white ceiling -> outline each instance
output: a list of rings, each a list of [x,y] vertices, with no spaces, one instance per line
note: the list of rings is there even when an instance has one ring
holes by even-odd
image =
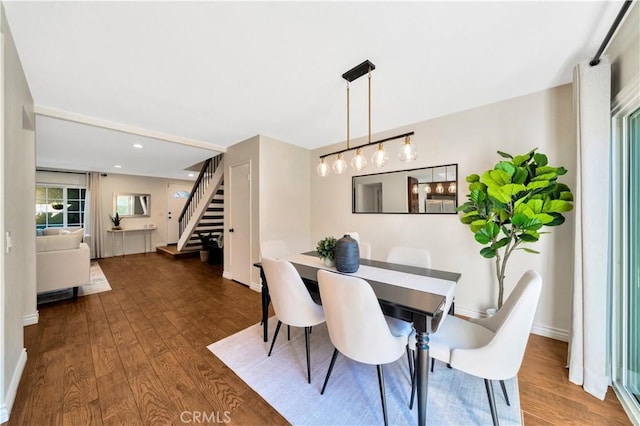
[[[30,2],[3,1],[7,17],[37,108],[48,113],[36,119],[37,166],[45,167],[186,178],[184,169],[242,140],[261,134],[311,149],[345,140],[345,82],[340,75],[367,58],[377,66],[372,75],[372,129],[374,133],[568,83],[575,63],[592,58],[620,8],[623,1],[509,2]],[[351,83],[351,132],[353,138],[366,134],[366,77]],[[75,122],[116,122],[116,127],[179,142],[166,142]],[[132,149],[133,142],[145,145],[141,151]]]

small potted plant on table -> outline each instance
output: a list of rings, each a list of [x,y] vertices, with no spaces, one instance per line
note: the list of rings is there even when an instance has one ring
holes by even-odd
[[[120,217],[118,212],[116,212],[114,216],[111,216],[110,214],[110,218],[113,224],[112,229],[113,230],[121,230],[122,228],[120,224],[122,218]]]
[[[331,267],[335,266],[335,250],[336,240],[333,236],[329,236],[319,241],[317,244],[316,250],[319,256],[323,261],[326,266]]]

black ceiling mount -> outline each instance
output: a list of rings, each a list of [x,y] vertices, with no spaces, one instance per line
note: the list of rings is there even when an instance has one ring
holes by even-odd
[[[351,82],[366,74],[371,70],[371,71],[375,70],[375,65],[368,60],[365,61],[346,72],[341,77],[349,82]]]

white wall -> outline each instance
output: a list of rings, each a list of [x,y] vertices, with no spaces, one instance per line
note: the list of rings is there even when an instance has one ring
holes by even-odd
[[[418,160],[408,165],[401,163],[396,157],[403,140],[387,142],[384,147],[391,157],[385,171],[459,163],[459,203],[465,202],[468,191],[464,178],[470,174],[483,172],[499,161],[498,150],[517,155],[538,147],[539,151],[548,155],[551,165],[566,167],[570,172],[561,180],[574,188],[575,151],[572,118],[572,85],[563,86],[388,131],[374,135],[373,140],[410,131],[415,131],[412,141],[418,149]],[[496,304],[497,294],[494,262],[479,256],[480,245],[476,243],[468,227],[460,223],[457,215],[407,215],[351,214],[351,186],[352,168],[342,175],[331,174],[323,179],[314,172],[320,155],[344,148],[344,143],[313,151],[311,158],[311,230],[312,244],[328,235],[340,236],[344,231],[358,231],[362,240],[372,243],[372,258],[384,260],[390,248],[395,245],[427,248],[431,251],[433,268],[462,273],[456,292],[456,310],[463,314],[476,316],[486,308]],[[568,336],[572,267],[572,241],[573,217],[570,212],[563,227],[551,228],[552,234],[543,236],[535,247],[541,254],[515,253],[510,260],[507,271],[506,292],[510,292],[517,279],[528,269],[536,269],[544,277],[543,290],[534,325],[534,332],[566,340]],[[359,174],[374,173],[372,165]],[[372,156],[373,146],[366,149],[367,157]],[[351,145],[356,146],[366,141],[354,140]],[[328,158],[330,165],[334,159]]]
[[[260,136],[260,241],[264,241],[277,239],[285,241],[292,252],[310,251],[310,190],[310,151],[306,149],[279,141],[265,136]]]
[[[250,176],[251,180],[250,187],[251,206],[250,221],[251,230],[250,253],[251,262],[256,262],[259,258],[260,218],[260,192],[259,188],[260,184],[260,166],[259,162],[260,152],[260,136],[255,136],[246,140],[229,147],[225,153],[224,162],[225,167],[224,176],[225,187],[228,189],[227,184],[229,181],[229,171],[231,167],[247,162],[250,164]],[[230,258],[231,246],[228,232],[226,232],[230,227],[230,218],[231,210],[229,198],[225,193],[224,204],[224,209],[225,213],[224,222],[224,268],[223,277],[233,279],[233,272],[231,268]],[[251,271],[250,284],[252,288],[257,289],[261,288],[258,268],[251,267]]]
[[[2,30],[0,77],[2,88],[2,125],[0,155],[1,168],[0,173],[0,237],[2,241],[2,253],[0,260],[0,423],[8,419],[27,356],[23,340],[23,321],[27,318],[37,318],[36,303],[35,248],[35,218],[34,211],[35,189],[35,145],[33,101],[5,16],[4,7],[0,5]],[[5,233],[10,233],[13,247],[8,251]]]
[[[612,89],[611,93],[613,98],[634,80],[640,78],[640,9],[639,2],[635,2],[631,7],[627,14],[623,23],[612,40],[605,54],[609,57],[612,64]]]
[[[102,209],[104,221],[103,226],[104,231],[102,239],[104,245],[103,256],[108,257],[122,254],[122,234],[117,234],[113,241],[113,251],[112,247],[112,240],[113,234],[107,232],[113,225],[108,215],[113,215],[113,198],[115,193],[142,193],[151,195],[151,213],[149,217],[127,217],[122,219],[121,225],[124,229],[131,228],[141,228],[146,224],[155,224],[157,228],[150,232],[152,251],[155,247],[167,244],[167,192],[169,183],[178,183],[192,186],[194,182],[159,178],[117,174],[110,174],[102,179]],[[145,238],[143,232],[132,232],[125,235],[125,242],[126,254],[145,253]]]

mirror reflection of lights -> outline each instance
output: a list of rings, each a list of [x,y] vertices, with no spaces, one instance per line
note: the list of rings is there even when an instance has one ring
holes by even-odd
[[[445,190],[442,184],[440,183],[438,183],[436,187],[436,191],[439,195],[440,194],[444,193]]]

